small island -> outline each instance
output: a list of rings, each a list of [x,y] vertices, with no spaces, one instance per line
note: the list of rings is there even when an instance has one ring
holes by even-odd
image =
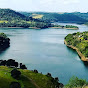
[[[57,28],[66,29],[74,29],[75,30],[80,29],[76,26],[70,25],[61,26],[63,25],[54,25],[51,27],[49,28],[55,28],[59,29]]]
[[[65,38],[64,43],[69,47],[77,51],[78,55],[80,56],[82,61],[87,61],[88,63],[88,32],[87,31],[85,32],[81,32],[83,33],[79,32],[71,34],[68,34]]]

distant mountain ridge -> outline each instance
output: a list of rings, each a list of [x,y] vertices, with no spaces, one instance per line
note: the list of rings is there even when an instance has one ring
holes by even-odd
[[[35,17],[33,16],[43,15],[41,18],[38,19],[46,20],[52,22],[56,22],[60,21],[65,22],[77,22],[75,23],[80,22],[78,23],[83,22],[87,22],[88,20],[88,19],[84,19],[86,18],[84,17],[79,16],[82,15],[82,14],[79,15],[78,13],[78,15],[73,13],[55,13],[51,12],[53,13],[45,12],[30,12],[32,13],[28,12],[30,13],[26,12],[19,12],[22,14],[26,16],[30,16]],[[36,15],[34,15],[34,14],[35,14]]]

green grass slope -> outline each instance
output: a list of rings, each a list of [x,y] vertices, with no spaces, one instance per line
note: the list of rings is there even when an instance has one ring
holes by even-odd
[[[21,73],[21,75],[19,79],[19,80],[14,79],[11,75],[11,70],[12,72],[13,68],[11,68],[4,66],[0,66],[0,88],[9,88],[9,86],[11,83],[12,82],[19,82],[21,84],[21,88],[52,88],[50,87],[55,88],[55,86],[52,82],[51,79],[52,78],[45,75],[39,73],[35,73],[32,71],[26,70],[18,69]]]

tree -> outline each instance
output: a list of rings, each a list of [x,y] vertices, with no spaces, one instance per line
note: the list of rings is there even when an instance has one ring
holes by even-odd
[[[47,73],[47,76],[52,77],[51,73]]]
[[[34,72],[37,73],[38,73],[38,70],[35,69]]]
[[[16,79],[18,79],[20,77],[21,73],[21,72],[16,69],[13,69],[11,72],[11,76]]]
[[[87,84],[86,80],[82,79],[80,79],[77,77],[72,76],[74,77],[70,78],[69,82],[66,86],[66,88],[71,88],[75,87],[73,88],[79,87],[80,88],[84,85],[86,84],[87,86],[88,82]]]
[[[27,69],[27,67],[21,63],[20,64],[20,69]]]
[[[1,65],[5,66],[6,64],[6,60],[2,60],[4,61],[1,61],[0,65]]]
[[[59,81],[58,77],[53,78],[56,79],[54,80],[58,82]]]
[[[11,88],[21,88],[21,87],[20,83],[16,82],[11,82],[10,87]]]

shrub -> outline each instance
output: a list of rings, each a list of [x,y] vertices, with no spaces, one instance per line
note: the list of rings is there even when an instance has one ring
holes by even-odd
[[[11,76],[16,79],[18,79],[20,77],[21,73],[21,72],[16,69],[13,69],[11,72]]]
[[[66,86],[66,88],[74,88],[72,87],[76,88],[74,87],[80,87],[81,88],[83,85],[88,84],[88,82],[85,81],[87,80],[81,79],[80,79],[77,77],[72,76],[74,77],[70,78],[69,82]]]

